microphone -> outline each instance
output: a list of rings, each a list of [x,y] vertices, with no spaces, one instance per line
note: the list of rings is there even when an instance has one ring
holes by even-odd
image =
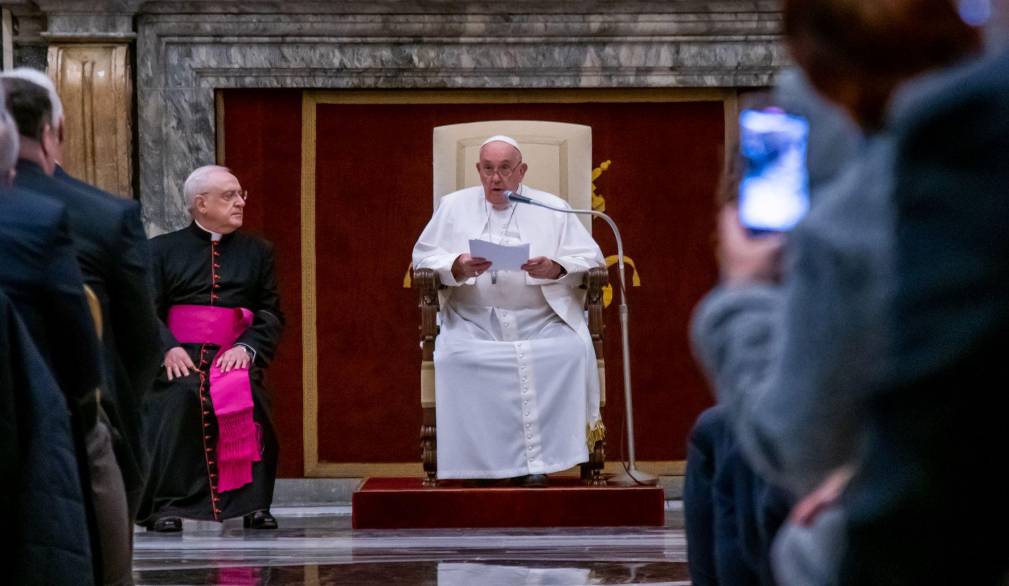
[[[626,427],[628,439],[628,452],[629,460],[625,467],[625,472],[610,479],[609,483],[620,485],[656,485],[658,478],[636,468],[636,461],[630,359],[628,330],[629,312],[626,300],[625,273],[623,249],[621,234],[614,221],[607,214],[594,210],[555,207],[523,195],[507,190],[502,193],[509,201],[542,207],[556,212],[572,214],[589,215],[600,217],[609,225],[615,237],[618,251],[617,258],[618,262],[620,291],[619,320],[621,337]]]
[[[509,200],[513,202],[530,204],[537,205],[537,202],[526,196],[520,195],[512,191],[508,190],[503,192],[503,195]]]

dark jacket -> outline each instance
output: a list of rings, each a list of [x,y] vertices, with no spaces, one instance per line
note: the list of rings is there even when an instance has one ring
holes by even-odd
[[[148,242],[141,223],[140,207],[136,202],[116,197],[69,175],[58,165],[53,178],[47,181],[40,168],[33,169],[22,179],[23,183],[49,188],[54,184],[68,187],[77,192],[58,190],[53,195],[70,209],[73,235],[92,256],[84,277],[95,290],[102,304],[105,383],[102,405],[117,436],[114,445],[117,459],[123,472],[132,514],[136,512],[136,505],[148,472],[149,460],[141,429],[142,399],[152,386],[162,360],[158,339],[158,325],[150,282],[150,256]]]
[[[36,195],[6,191],[0,192],[0,386],[0,433],[2,437],[3,495],[0,513],[11,531],[14,545],[4,549],[9,580],[18,584],[91,584],[93,575],[87,516],[80,471],[82,462],[72,434],[68,404],[48,365],[56,366],[71,393],[96,386],[98,378],[97,347],[62,207]],[[19,298],[17,306],[32,318],[36,335],[48,345],[48,361],[40,354],[7,293]]]
[[[849,519],[845,581],[862,584],[1002,584],[1009,573],[1009,534],[995,529],[1009,524],[1009,504],[998,471],[1005,464],[1009,437],[1009,226],[1009,52],[917,83],[894,102],[892,124],[899,137],[894,171],[896,216],[896,290],[891,326],[895,343],[894,378],[869,402],[865,424],[868,439],[862,469],[845,496]]]
[[[94,327],[83,290],[82,276],[75,255],[74,245],[69,234],[67,213],[63,206],[36,193],[16,188],[0,192],[0,285],[14,304],[41,354],[50,366],[63,393],[73,402],[92,395],[101,382],[100,353]]]

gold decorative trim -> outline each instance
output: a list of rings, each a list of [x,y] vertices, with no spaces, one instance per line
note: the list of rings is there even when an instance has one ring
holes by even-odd
[[[215,144],[216,164],[222,166],[226,166],[225,149],[226,146],[225,141],[225,104],[223,91],[219,89],[215,91]]]
[[[737,147],[739,139],[739,129],[738,125],[739,107],[738,91],[734,90],[726,90],[726,94],[724,100],[724,147],[723,168],[728,169],[730,161],[734,155],[733,150]]]
[[[337,463],[320,461],[318,450],[318,415],[316,265],[315,255],[316,189],[315,179],[317,106],[321,104],[402,104],[535,103],[674,102],[723,101],[725,114],[725,145],[736,133],[737,91],[729,89],[687,88],[646,89],[628,88],[622,89],[465,90],[305,90],[302,95],[301,204],[302,329],[303,375],[303,439],[304,473],[306,477],[347,477],[423,475],[422,462],[376,463]],[[639,469],[656,475],[683,475],[684,461],[638,461]],[[623,466],[618,462],[607,462],[606,472],[618,472]],[[635,269],[634,279],[641,283]]]
[[[301,196],[301,215],[302,319],[303,387],[303,434],[304,468],[306,476],[318,476],[314,472],[319,466],[318,449],[317,307],[316,302],[316,186],[315,181],[316,159],[316,103],[312,92],[304,92],[302,101]]]
[[[601,163],[600,166],[593,169],[591,177],[592,181],[591,194],[592,209],[595,211],[604,212],[606,211],[606,206],[605,197],[601,194],[597,193],[597,188],[594,181],[599,178],[612,164],[612,160],[606,160]]]
[[[379,476],[424,476],[421,462],[413,462],[379,463],[344,463],[318,462],[311,468],[306,467],[304,476],[316,478],[322,477],[333,478],[361,478]],[[674,461],[637,461],[636,465],[638,469],[653,475],[664,476],[681,476],[685,473],[686,462],[682,460]],[[623,471],[623,464],[619,462],[607,462],[604,469],[605,473],[615,474]],[[579,468],[574,467],[557,473],[559,475],[579,475]]]
[[[711,88],[665,88],[657,89],[635,88],[602,88],[598,89],[539,89],[505,90],[494,89],[484,90],[465,89],[459,90],[309,90],[304,93],[311,95],[313,103],[330,104],[428,104],[513,103],[565,103],[636,102],[642,103],[714,101],[724,102],[731,99],[735,103],[737,93],[734,89]]]

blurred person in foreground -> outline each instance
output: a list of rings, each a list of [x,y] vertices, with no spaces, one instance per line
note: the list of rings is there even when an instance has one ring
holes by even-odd
[[[774,584],[770,566],[770,550],[772,541],[795,501],[789,492],[767,481],[752,469],[739,446],[725,405],[714,405],[699,416],[690,434],[683,494],[688,550],[688,565],[694,586],[717,585]],[[793,115],[803,116],[809,123],[806,164],[811,205],[816,206],[822,192],[830,193],[830,187],[858,152],[862,134],[842,111],[818,97],[800,71],[791,69],[779,73],[771,96],[760,95],[752,99],[754,108],[764,101]],[[727,169],[723,184],[722,201],[734,201],[738,187],[737,168],[742,164],[738,161]]]
[[[123,279],[126,260],[133,253],[126,243],[126,219],[131,207],[136,210],[136,203],[96,197],[68,186],[52,177],[56,163],[61,155],[61,119],[54,117],[53,103],[43,86],[7,71],[1,77],[8,109],[18,126],[20,145],[14,181],[16,187],[57,202],[65,207],[69,229],[81,274],[103,306],[112,290],[122,294],[128,285]],[[99,543],[92,541],[92,552],[101,562],[97,581],[107,584],[132,584],[132,525],[129,515],[123,475],[114,450],[116,431],[104,408],[111,396],[105,349],[99,345],[101,351],[95,364],[87,367],[98,369],[100,382],[88,392],[88,406],[82,409],[82,422],[90,479],[90,499],[94,506],[95,534]],[[130,285],[142,294],[146,292],[148,284],[145,278],[134,276]],[[144,312],[141,300],[131,298],[130,315]],[[132,240],[146,251],[146,243],[142,238]],[[142,345],[151,343],[142,337],[134,343]],[[137,266],[146,271],[146,263],[142,259]],[[88,356],[79,356],[76,360],[87,360]],[[130,323],[138,329],[140,323]]]
[[[87,438],[96,425],[96,388],[100,381],[99,348],[84,292],[84,285],[69,232],[65,206],[13,185],[20,146],[20,131],[6,108],[4,95],[0,92],[0,399],[0,428],[3,449],[0,460],[4,480],[0,512],[15,545],[4,549],[3,566],[15,584],[70,585],[100,583],[102,566],[91,490]]]
[[[893,192],[896,211],[896,288],[890,327],[893,333],[894,360],[892,380],[864,408],[865,455],[842,503],[847,513],[848,551],[841,573],[847,583],[900,584],[1005,584],[1009,579],[1009,538],[1002,529],[1009,521],[1009,502],[995,472],[1007,458],[1009,365],[1004,357],[1009,344],[1009,242],[1005,231],[1009,216],[1009,51],[993,42],[991,54],[982,61],[924,79],[908,88],[894,102],[892,124],[897,134]],[[1008,2],[996,4],[1004,25]]]
[[[726,406],[740,445],[759,474],[803,497],[794,509],[789,523],[775,541],[774,577],[782,584],[862,583],[839,573],[847,539],[847,506],[833,506],[849,480],[866,459],[864,419],[891,373],[891,332],[887,326],[893,291],[895,141],[898,135],[890,99],[906,82],[973,57],[981,47],[978,31],[963,22],[950,0],[894,0],[887,2],[828,0],[788,0],[785,4],[786,37],[795,60],[821,94],[847,111],[866,135],[857,158],[788,237],[752,238],[740,225],[734,208],[728,206],[718,218],[723,284],[701,302],[693,321],[693,343],[715,386],[720,402]]]
[[[25,175],[22,180],[39,189],[60,188],[58,198],[66,203],[85,280],[98,297],[102,311],[103,376],[105,381],[101,398],[103,416],[112,431],[114,453],[123,478],[128,512],[126,531],[130,536],[148,470],[148,457],[141,435],[141,404],[158,371],[160,354],[157,339],[158,328],[150,285],[150,258],[149,245],[143,228],[139,202],[115,196],[71,176],[62,167],[66,128],[62,102],[51,79],[43,71],[22,67],[3,73],[5,78],[24,80],[44,88],[50,100],[53,136],[51,173],[40,168],[23,167]]]

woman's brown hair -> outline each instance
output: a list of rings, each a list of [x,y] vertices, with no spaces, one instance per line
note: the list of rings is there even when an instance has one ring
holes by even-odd
[[[838,99],[839,83],[857,83],[859,89],[856,103],[847,105],[863,126],[871,128],[880,126],[891,93],[899,83],[924,72],[950,65],[981,49],[981,33],[961,20],[953,0],[785,0],[784,19],[786,36],[793,56],[817,88],[828,98]]]

